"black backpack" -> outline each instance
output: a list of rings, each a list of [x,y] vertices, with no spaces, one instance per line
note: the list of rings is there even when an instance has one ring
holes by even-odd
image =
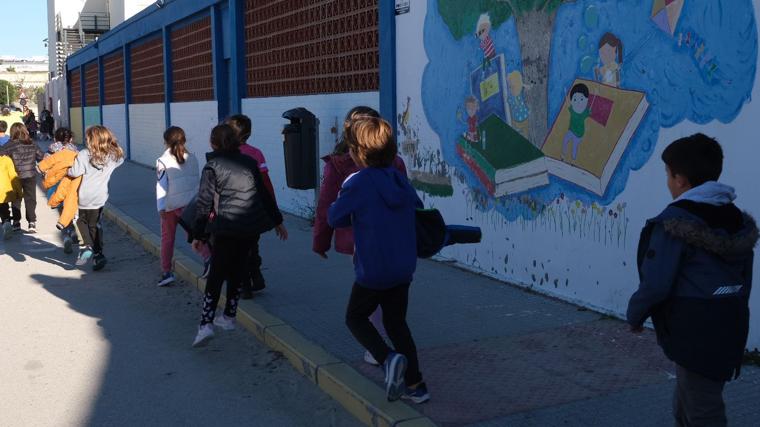
[[[416,217],[416,228],[417,256],[420,258],[430,258],[446,246],[456,244],[466,244],[479,243],[482,237],[482,233],[479,227],[459,225],[446,225],[442,216],[437,209],[421,209],[417,208],[415,213]]]
[[[436,209],[421,209],[417,208],[415,213],[416,217],[416,228],[417,256],[420,258],[428,258],[436,254],[445,246],[446,238],[446,225],[440,212]]]

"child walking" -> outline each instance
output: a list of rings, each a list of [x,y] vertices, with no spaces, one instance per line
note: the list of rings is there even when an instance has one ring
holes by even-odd
[[[240,114],[229,117],[224,123],[229,125],[235,132],[240,145],[240,152],[256,160],[265,187],[270,193],[276,205],[276,198],[273,185],[268,174],[268,167],[263,153],[257,148],[247,143],[252,133],[252,123],[248,116]],[[249,270],[243,279],[241,297],[243,299],[251,299],[253,296],[253,292],[263,290],[266,286],[264,278],[261,272],[262,261],[259,250],[258,236],[254,242],[248,255],[247,263]]]
[[[353,120],[346,137],[350,155],[361,169],[348,177],[342,186],[339,196],[329,209],[328,222],[332,228],[353,227],[355,244],[354,262],[356,278],[347,308],[346,323],[352,334],[384,367],[387,399],[391,401],[404,397],[416,403],[426,402],[430,397],[420,372],[416,347],[406,321],[409,288],[417,262],[415,220],[415,209],[423,205],[407,178],[392,166],[397,150],[390,124],[379,118],[363,116]],[[390,349],[368,318],[378,306],[382,307],[386,331],[395,348]]]
[[[725,426],[727,422],[722,394],[725,382],[739,376],[749,328],[749,307],[754,249],[758,239],[758,229],[753,218],[732,204],[736,197],[733,187],[717,182],[722,172],[723,152],[717,141],[701,133],[675,141],[665,149],[661,157],[666,166],[667,186],[674,200],[656,217],[648,220],[641,234],[638,251],[640,285],[629,301],[627,316],[632,331],[641,332],[646,319],[651,316],[659,343],[667,357],[676,363],[676,385],[673,404],[675,421],[678,426]]]
[[[172,270],[172,262],[177,226],[184,209],[197,193],[199,180],[199,170],[197,158],[186,147],[186,136],[184,130],[173,125],[165,131],[163,136],[166,150],[156,162],[157,180],[156,188],[157,206],[161,222],[161,263],[162,273],[157,285],[166,286],[176,280]]]
[[[207,240],[211,241],[211,264],[204,295],[201,320],[196,337],[193,343],[194,347],[205,345],[214,335],[213,323],[226,331],[235,329],[235,319],[241,284],[247,272],[246,259],[259,235],[274,228],[281,239],[286,239],[286,233],[282,224],[283,218],[268,190],[264,187],[257,162],[251,158],[241,153],[235,131],[227,124],[215,126],[211,133],[209,142],[214,152],[207,155],[207,162],[201,174],[200,186],[197,198],[193,231],[193,246],[196,250]],[[220,296],[223,282],[227,283],[227,297],[223,316],[214,316]],[[214,219],[208,220],[213,209]]]
[[[43,160],[43,153],[32,140],[25,126],[20,123],[15,123],[11,126],[10,141],[0,148],[0,155],[8,155],[12,160],[16,171],[21,182],[26,219],[28,223],[28,232],[36,233],[36,185],[37,171],[36,162]],[[21,198],[12,203],[13,231],[21,231]]]
[[[108,186],[112,172],[124,162],[124,154],[115,137],[109,129],[103,126],[96,125],[88,128],[85,132],[86,148],[79,152],[75,161],[68,173],[71,178],[82,177],[82,181],[79,188],[79,213],[76,224],[81,236],[84,247],[80,248],[76,265],[81,266],[86,265],[93,258],[93,270],[98,271],[105,267],[107,260],[103,253],[103,239],[101,222],[103,207],[108,199]]]
[[[8,125],[6,121],[2,120],[0,120],[0,148],[4,145],[10,140],[10,136],[5,134],[6,133],[8,129]]]
[[[12,235],[11,215],[8,204],[13,202],[22,197],[22,191],[21,182],[17,175],[12,159],[8,156],[4,155],[0,155],[0,222],[2,229],[3,240],[9,239]]]
[[[313,251],[323,258],[327,258],[327,253],[330,249],[334,232],[335,251],[342,254],[354,255],[354,244],[353,231],[351,227],[333,229],[328,223],[327,217],[329,207],[337,198],[342,184],[346,178],[360,169],[349,154],[348,145],[345,138],[353,121],[357,118],[365,116],[379,118],[379,113],[370,107],[358,106],[351,109],[345,117],[341,139],[336,145],[333,154],[321,158],[325,163],[323,170],[323,179],[318,200],[313,231]],[[369,318],[381,334],[387,335],[382,322],[382,309],[378,306],[377,310]],[[404,162],[399,156],[395,156],[393,165],[402,175],[406,176],[406,168]],[[379,365],[370,352],[365,350],[364,361],[373,365]]]
[[[38,168],[44,175],[43,186],[48,192],[48,205],[52,208],[57,208],[59,212],[59,220],[56,227],[63,232],[64,253],[72,253],[74,244],[79,245],[79,239],[73,224],[78,208],[78,189],[82,178],[72,178],[67,176],[69,168],[73,165],[78,154],[78,147],[72,142],[73,134],[69,128],[61,127],[55,133],[55,142],[50,145],[44,159],[38,164]]]

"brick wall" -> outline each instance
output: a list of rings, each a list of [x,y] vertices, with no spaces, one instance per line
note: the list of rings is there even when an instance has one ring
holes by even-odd
[[[81,74],[78,68],[70,72],[68,79],[69,83],[71,96],[70,103],[70,108],[80,107],[82,106],[81,91]]]
[[[214,99],[214,87],[212,57],[211,22],[210,17],[206,17],[174,30],[171,32],[172,68],[172,102],[202,101]]]
[[[124,67],[123,52],[119,51],[103,58],[104,78],[104,105],[121,104],[125,104],[124,79]]]
[[[245,20],[246,62],[249,97],[267,97],[291,95],[374,91],[379,89],[378,10],[378,0],[282,0],[278,1],[256,0],[246,0]]]
[[[131,47],[130,51],[132,96],[131,103],[136,104],[161,103],[164,102],[164,88],[163,41],[161,36],[157,35],[142,43]]]
[[[97,61],[93,61],[86,64],[84,69],[85,71],[85,106],[96,106],[100,105],[100,100],[99,91],[100,85],[98,67]]]

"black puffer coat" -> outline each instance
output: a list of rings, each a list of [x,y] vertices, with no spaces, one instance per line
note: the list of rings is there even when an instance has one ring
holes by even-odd
[[[36,162],[43,160],[44,154],[35,143],[24,143],[17,140],[13,140],[0,147],[0,155],[6,155],[12,158],[18,176],[22,179],[32,178],[36,177]]]
[[[256,236],[270,230],[283,222],[283,218],[268,190],[264,187],[257,161],[236,151],[235,153],[212,153],[207,156],[208,161],[202,171],[199,191],[195,208],[195,218],[192,235],[196,239],[207,239],[207,234],[246,238]],[[214,211],[214,218],[209,223],[209,214]]]

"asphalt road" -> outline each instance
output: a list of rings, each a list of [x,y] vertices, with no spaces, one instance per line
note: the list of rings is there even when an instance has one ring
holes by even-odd
[[[102,272],[73,268],[75,255],[64,255],[60,235],[54,227],[57,215],[46,206],[42,194],[38,194],[38,234],[19,233],[6,242],[0,241],[0,414],[0,426],[208,426],[242,424],[257,426],[352,426],[360,424],[338,404],[293,370],[281,354],[272,352],[244,330],[219,333],[205,349],[191,349],[200,313],[200,294],[184,282],[160,289],[154,285],[159,275],[158,260],[138,246],[113,224],[105,223],[106,255],[110,262]]]

